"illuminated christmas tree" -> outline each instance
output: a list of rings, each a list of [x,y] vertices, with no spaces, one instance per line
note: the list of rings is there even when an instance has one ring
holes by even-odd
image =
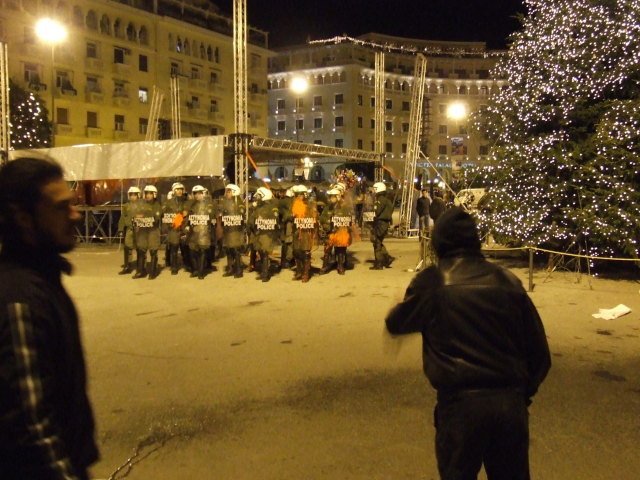
[[[10,119],[11,148],[16,150],[30,148],[45,148],[50,146],[52,130],[51,125],[48,119],[48,111],[42,104],[38,96],[32,92],[27,91],[17,85],[13,82],[10,82]]]
[[[525,0],[529,13],[522,18],[523,28],[514,34],[507,56],[500,61],[494,74],[506,82],[501,92],[491,98],[487,107],[477,118],[477,125],[494,143],[495,163],[487,170],[492,192],[489,207],[483,218],[498,240],[509,244],[544,245],[568,251],[582,251],[597,256],[621,255],[637,258],[639,253],[640,223],[640,0]]]

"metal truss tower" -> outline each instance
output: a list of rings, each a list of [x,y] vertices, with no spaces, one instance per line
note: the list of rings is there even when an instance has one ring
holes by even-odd
[[[153,90],[149,118],[145,140],[150,141],[157,140],[159,135],[158,124],[159,116],[165,93],[154,85]]]
[[[0,129],[0,164],[4,164],[8,159],[10,143],[9,122],[9,88],[8,65],[7,44],[0,41]]]
[[[171,77],[171,95],[172,127],[172,139],[177,139],[181,138],[181,123],[180,88],[180,82],[177,74]]]
[[[385,81],[384,77],[385,69],[385,53],[378,50],[375,54],[375,89],[374,134],[375,138],[374,147],[375,152],[380,155],[380,163],[379,167],[375,169],[375,181],[379,182],[383,181],[384,175],[383,166],[384,168],[385,144],[384,140],[385,124]]]
[[[416,172],[417,162],[420,155],[420,150],[419,145],[422,128],[423,114],[423,106],[427,65],[427,60],[425,56],[417,53],[414,71],[414,83],[412,91],[412,98],[410,114],[409,130],[405,166],[401,187],[402,196],[400,208],[400,221],[398,233],[400,237],[408,238],[411,227],[411,218],[414,195],[414,180]]]
[[[235,131],[232,140],[234,148],[235,174],[235,182],[240,188],[245,197],[245,202],[248,202],[248,165],[246,154],[248,150],[250,137],[248,133],[247,80],[247,19],[246,0],[234,0],[233,17],[234,81],[234,123]]]

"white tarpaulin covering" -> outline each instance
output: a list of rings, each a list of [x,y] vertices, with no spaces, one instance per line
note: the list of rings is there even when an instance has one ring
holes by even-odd
[[[61,164],[65,172],[65,178],[70,181],[164,177],[210,175],[219,176],[223,174],[224,136],[209,136],[172,140],[85,145],[28,150],[10,151],[10,158],[14,159],[27,156],[31,154],[47,155]]]

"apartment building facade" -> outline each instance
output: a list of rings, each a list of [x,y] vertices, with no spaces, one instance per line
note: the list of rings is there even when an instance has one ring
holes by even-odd
[[[160,138],[171,138],[171,78],[178,78],[181,137],[233,134],[234,118],[233,23],[209,3],[190,0],[0,0],[0,39],[8,44],[9,76],[17,84],[38,94],[53,115],[55,146],[144,140],[148,129],[154,86],[165,94],[160,113]],[[267,66],[269,55],[267,33],[250,27],[248,51],[248,87],[249,133],[265,136],[267,132]],[[63,24],[68,32],[67,40],[53,48],[35,37],[34,24],[42,17],[54,18]]]
[[[503,52],[490,52],[482,42],[440,42],[393,37],[377,34],[368,34],[356,39],[299,46],[279,49],[269,63],[269,136],[303,142],[374,151],[375,113],[374,79],[375,51],[382,45],[390,46],[385,54],[385,110],[384,143],[385,163],[396,176],[402,176],[406,153],[414,78],[415,52],[423,53],[427,58],[427,73],[424,104],[424,123],[421,133],[421,149],[442,176],[449,179],[458,169],[485,161],[490,151],[485,138],[470,133],[468,115],[485,105],[490,94],[502,88],[503,80],[491,78],[490,71]],[[325,159],[323,167],[315,166],[314,178],[329,178],[339,159],[332,162]],[[435,175],[427,161],[419,161],[418,173],[433,179]],[[304,78],[308,87],[304,93],[295,93],[291,83],[298,78]]]

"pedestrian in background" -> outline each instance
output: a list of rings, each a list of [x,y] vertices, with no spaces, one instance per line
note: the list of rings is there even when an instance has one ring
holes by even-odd
[[[89,478],[88,469],[99,457],[94,437],[94,419],[86,391],[86,373],[76,310],[61,282],[61,273],[70,273],[71,265],[60,255],[75,247],[75,227],[82,217],[73,204],[73,195],[64,179],[61,167],[53,161],[34,158],[23,158],[7,163],[0,171],[0,235],[2,243],[0,258],[0,478],[10,480],[37,480],[52,479],[85,480]]]
[[[437,392],[437,404],[434,416],[436,432],[436,454],[441,480],[475,480],[483,463],[489,480],[526,480],[530,479],[528,453],[529,437],[527,408],[550,367],[550,355],[543,325],[535,307],[519,281],[511,272],[486,260],[479,249],[481,245],[473,218],[461,208],[455,207],[442,214],[435,226],[432,239],[439,262],[416,275],[407,289],[404,300],[392,309],[386,319],[386,328],[393,335],[422,333],[424,372]]]
[[[427,233],[429,229],[429,209],[431,204],[431,200],[428,194],[428,190],[424,188],[421,192],[421,196],[418,198],[416,206],[416,212],[418,216],[419,222],[419,231],[422,235],[422,233]]]

